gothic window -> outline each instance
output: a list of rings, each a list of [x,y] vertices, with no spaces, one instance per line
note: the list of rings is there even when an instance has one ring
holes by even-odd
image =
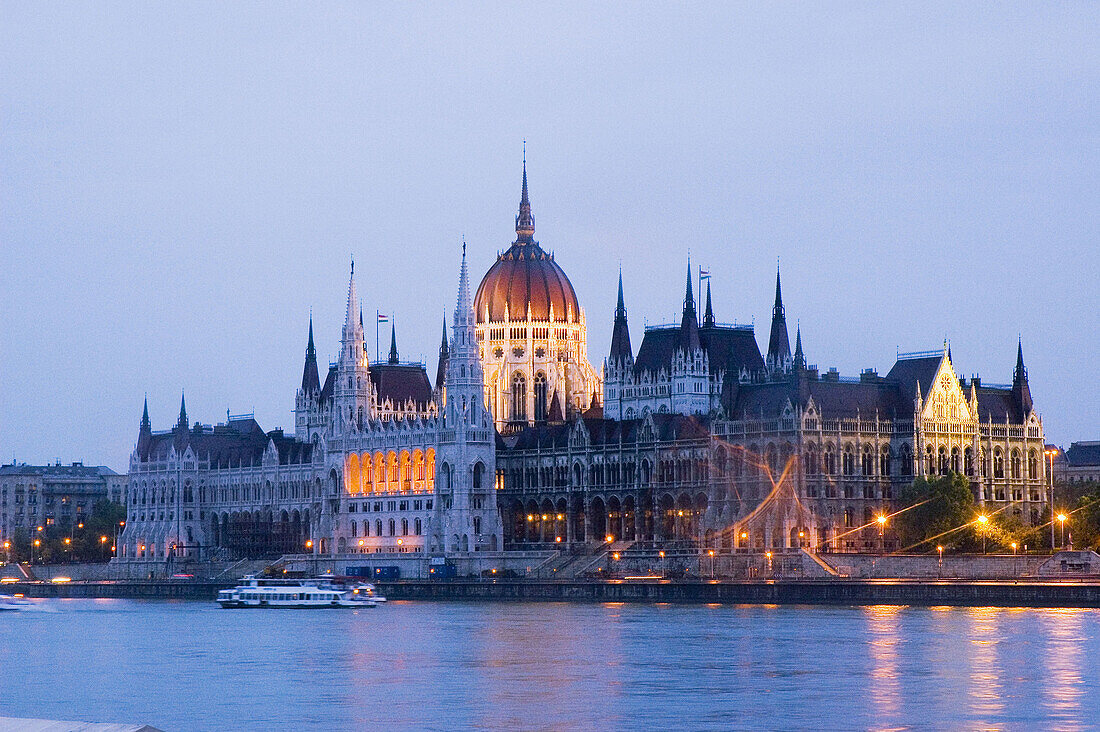
[[[950,472],[950,465],[948,459],[946,448],[944,446],[940,446],[938,450],[938,466],[939,474],[944,475]]]
[[[967,476],[974,476],[973,455],[972,448],[967,447],[964,451],[964,471]]]
[[[375,535],[379,537],[383,536],[382,525],[382,521],[379,519],[375,521]]]
[[[511,419],[514,421],[526,421],[527,417],[526,409],[527,405],[526,380],[522,373],[517,372],[512,376],[511,391]]]
[[[871,445],[864,446],[861,464],[862,475],[866,477],[872,476],[874,473],[874,455]]]
[[[1033,449],[1028,452],[1028,458],[1027,462],[1028,466],[1028,478],[1034,480],[1038,478],[1037,467],[1037,458],[1036,451]]]
[[[524,348],[517,346],[512,349],[513,356],[516,358],[522,358],[524,354]]]
[[[542,422],[546,421],[548,415],[547,404],[547,380],[544,373],[540,372],[536,376],[534,382],[534,396],[535,400],[534,409],[534,417],[536,422]]]
[[[957,447],[953,447],[951,451],[951,463],[950,468],[952,473],[960,473],[960,463],[959,465],[960,458],[959,451]]]
[[[929,475],[935,475],[935,465],[933,449],[930,445],[926,447],[926,473]]]
[[[842,459],[843,474],[846,476],[852,476],[854,473],[854,457],[851,445],[845,447]]]
[[[473,468],[473,490],[482,490],[483,478],[485,471],[485,465],[479,461]]]
[[[890,467],[890,451],[888,446],[884,446],[881,451],[880,458],[880,469],[879,471],[881,476],[888,476],[891,474]]]
[[[826,446],[824,454],[824,459],[825,473],[829,475],[835,475],[837,466],[834,446],[830,444]]]
[[[1019,450],[1013,449],[1011,456],[1011,462],[1012,478],[1018,480],[1021,476],[1021,463]]]
[[[1003,454],[1000,448],[998,447],[994,449],[993,458],[993,478],[1002,479],[1005,477],[1004,472],[1004,461]]]
[[[395,528],[395,519],[390,518],[388,522],[388,536],[395,536],[396,533]]]
[[[903,444],[901,450],[901,474],[904,476],[908,476],[912,475],[913,471],[912,455],[908,444]]]
[[[493,350],[493,354],[495,358],[499,359],[503,357],[503,349],[498,346]]]
[[[404,517],[401,521],[401,530],[402,536],[407,536],[409,527],[408,519]]]
[[[854,523],[854,513],[852,507],[847,507],[844,511],[844,526],[847,528],[852,528]]]
[[[414,520],[414,533],[418,536],[422,534],[422,521],[419,517]]]
[[[813,443],[809,444],[806,452],[804,456],[804,467],[806,474],[811,475],[817,474],[819,467],[819,461],[816,447]]]

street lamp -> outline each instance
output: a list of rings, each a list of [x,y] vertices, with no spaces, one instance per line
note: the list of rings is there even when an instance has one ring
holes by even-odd
[[[1013,552],[1014,561],[1013,562],[1013,572],[1015,576],[1017,573],[1017,562],[1016,558],[1017,554],[1017,543],[1012,541],[1011,545]]]
[[[708,554],[710,558],[710,565],[711,563],[710,571],[710,575],[713,579],[715,572],[715,559],[714,561],[715,554],[714,550],[708,550]]]
[[[982,535],[983,541],[983,554],[987,553],[986,552],[986,526],[989,520],[987,516],[983,514],[978,516],[977,520],[980,525],[980,531]]]
[[[1060,451],[1055,446],[1044,450],[1044,455],[1047,456],[1049,463],[1049,487],[1050,505],[1052,516],[1054,515],[1054,500],[1053,461],[1055,456]],[[1055,541],[1053,517],[1052,517],[1051,528],[1051,550],[1053,553]]]
[[[942,570],[943,554],[944,548],[941,544],[936,547],[938,554],[938,577],[942,579]]]
[[[1062,513],[1057,514],[1057,519],[1060,523],[1061,527],[1060,544],[1060,548],[1064,548],[1065,544],[1065,530],[1064,526],[1067,518],[1066,514]]]
[[[880,549],[883,554],[885,550],[884,537],[884,529],[887,522],[887,517],[883,514],[879,514],[876,519],[879,528],[880,544]]]
[[[661,575],[663,576],[666,574],[664,557],[665,559],[665,554],[664,550],[660,550],[659,552]]]

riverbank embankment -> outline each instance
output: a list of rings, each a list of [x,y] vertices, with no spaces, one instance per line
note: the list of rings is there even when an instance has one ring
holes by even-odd
[[[379,592],[392,600],[424,601],[553,602],[614,602],[722,604],[968,606],[1060,608],[1100,608],[1100,582],[1081,581],[847,580],[679,581],[650,579],[594,581],[472,580],[378,582]],[[112,598],[172,600],[213,600],[219,590],[234,585],[230,582],[127,582],[18,583],[4,586],[4,592],[39,598]]]

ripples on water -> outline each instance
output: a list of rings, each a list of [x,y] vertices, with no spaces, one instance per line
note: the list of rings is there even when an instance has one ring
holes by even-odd
[[[429,603],[391,603],[375,610],[230,612],[209,604],[103,600],[37,601],[51,611],[0,614],[0,715],[148,723],[166,730],[238,730],[360,729],[379,724],[385,729],[884,729],[1082,729],[1095,727],[1100,717],[1096,683],[1100,651],[1100,612],[1089,610],[1029,610],[970,608],[825,607]]]

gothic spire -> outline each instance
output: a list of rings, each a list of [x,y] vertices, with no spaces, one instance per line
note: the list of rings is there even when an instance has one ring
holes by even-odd
[[[151,431],[151,425],[148,412],[147,394],[144,403],[143,414],[140,427],[141,431]]]
[[[448,353],[446,381],[446,408],[448,419],[456,419],[468,424],[478,424],[485,417],[484,384],[477,338],[475,316],[471,300],[468,268],[464,243],[457,300],[453,322],[453,338]]]
[[[796,329],[796,346],[794,356],[794,367],[797,369],[805,369],[806,363],[801,340],[800,325]]]
[[[354,260],[352,260],[348,289],[346,314],[344,327],[345,335],[354,328],[356,320],[356,311],[359,310],[359,316],[361,321],[361,310],[359,306],[355,285],[354,274]],[[360,330],[363,325],[360,324]]]
[[[781,365],[791,358],[789,339],[786,326],[784,306],[782,302],[780,276],[779,268],[777,264],[776,288],[775,301],[773,308],[773,315],[769,340],[768,359],[773,365]]]
[[[623,361],[632,358],[632,353],[627,322],[627,312],[624,300],[622,278],[622,273],[620,268],[618,287],[618,299],[615,314],[610,354],[610,359]]]
[[[706,301],[704,318],[703,323],[703,327],[713,327],[715,324],[715,320],[712,308],[711,289],[709,278],[707,284]]]
[[[398,352],[396,343],[395,324],[391,319],[391,341],[388,362],[390,364],[399,364],[399,359]]]
[[[435,385],[436,389],[440,389],[444,386],[446,374],[447,363],[449,356],[449,349],[447,335],[447,328],[446,319],[444,313],[442,328],[442,338],[439,353],[439,357]]]
[[[680,348],[689,354],[700,348],[700,341],[698,331],[698,324],[692,287],[690,258],[688,263],[685,295],[681,325],[680,340]]]
[[[516,219],[516,225],[517,243],[529,243],[533,241],[534,226],[529,197],[526,166],[525,149],[524,145],[523,169],[521,195],[521,200],[519,208],[519,213]]]
[[[187,430],[188,425],[188,419],[185,404],[185,395],[181,390],[181,405],[180,412],[177,423],[177,427]]]
[[[1024,364],[1022,349],[1022,337],[1018,342],[1017,364],[1014,370],[1012,390],[1021,411],[1021,418],[1024,418],[1033,408],[1033,403],[1028,382],[1027,370]]]
[[[313,332],[312,313],[309,320],[309,326],[308,339],[301,387],[301,391],[305,394],[319,394],[320,390],[320,386]]]

